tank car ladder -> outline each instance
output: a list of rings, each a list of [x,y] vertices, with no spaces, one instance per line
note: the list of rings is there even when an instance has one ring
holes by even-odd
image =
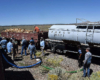
[[[88,25],[87,24],[87,28],[86,37],[86,43],[92,43],[93,41],[94,28],[94,24],[90,30]]]

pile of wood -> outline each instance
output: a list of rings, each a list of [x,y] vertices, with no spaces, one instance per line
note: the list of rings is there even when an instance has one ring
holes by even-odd
[[[34,31],[30,30],[27,30],[19,28],[16,28],[12,29],[7,29],[2,32],[10,32],[23,33],[32,33]]]

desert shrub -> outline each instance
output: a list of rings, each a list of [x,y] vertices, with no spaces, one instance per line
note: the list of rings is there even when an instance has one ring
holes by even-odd
[[[45,74],[49,72],[49,69],[43,68],[45,67],[40,67],[40,72],[41,74]]]
[[[54,57],[55,58],[46,58],[44,62],[45,65],[48,66],[52,67],[56,67],[60,65],[61,61],[63,61],[63,58],[59,57],[58,58]]]
[[[83,73],[84,72],[78,72],[73,74],[67,79],[70,80],[85,80],[87,78],[82,77]]]
[[[100,71],[99,71],[95,73],[93,73],[90,77],[89,79],[88,77],[84,78],[82,77],[83,73],[84,72],[80,72],[72,74],[68,79],[69,80],[100,80]]]
[[[57,68],[50,70],[47,76],[47,80],[63,80],[63,76],[66,72],[66,70],[59,67],[55,67]]]
[[[41,55],[41,52],[37,51],[35,54],[37,57]]]
[[[100,71],[96,71],[98,72],[92,74],[90,78],[90,80],[100,80]],[[87,80],[88,80],[88,79],[87,78]]]
[[[40,51],[36,51],[36,53],[35,53],[37,57],[41,55],[43,53]],[[44,52],[45,54],[45,49]]]

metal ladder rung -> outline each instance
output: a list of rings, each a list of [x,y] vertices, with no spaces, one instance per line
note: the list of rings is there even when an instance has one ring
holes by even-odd
[[[89,40],[93,40],[91,39],[86,39]]]
[[[88,42],[92,42],[92,39],[87,39],[86,41]]]
[[[86,35],[89,36],[93,34],[91,34],[87,35],[89,34]]]

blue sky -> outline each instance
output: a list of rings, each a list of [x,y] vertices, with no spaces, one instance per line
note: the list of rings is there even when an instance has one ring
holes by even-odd
[[[100,19],[100,0],[0,0],[0,25],[15,25],[32,24],[46,24],[63,23],[74,23],[76,22],[76,18],[82,18],[86,19],[90,21],[99,21]]]

